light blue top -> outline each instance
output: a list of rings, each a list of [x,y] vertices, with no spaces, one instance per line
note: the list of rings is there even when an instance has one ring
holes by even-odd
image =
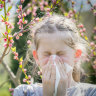
[[[96,85],[85,83],[77,83],[77,85],[76,86],[72,86],[72,87],[67,89],[67,96],[96,96]],[[40,84],[36,83],[37,84],[29,84],[31,85],[24,84],[20,85],[14,89],[14,93],[13,96],[43,96],[43,88]]]

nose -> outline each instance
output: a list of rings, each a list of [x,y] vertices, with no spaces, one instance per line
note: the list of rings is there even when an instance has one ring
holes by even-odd
[[[56,55],[51,55],[50,58],[51,59],[53,60],[60,59],[60,57]]]

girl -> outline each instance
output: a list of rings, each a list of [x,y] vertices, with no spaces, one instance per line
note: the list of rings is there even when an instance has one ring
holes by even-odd
[[[34,36],[34,48],[33,50],[31,49],[33,53],[33,55],[37,65],[41,67],[42,71],[42,85],[34,84],[28,85],[22,84],[15,88],[13,96],[96,96],[96,86],[91,84],[84,83],[80,83],[80,65],[81,61],[84,61],[84,58],[87,54],[87,49],[89,48],[88,44],[85,40],[81,38],[76,27],[76,26],[71,19],[66,18],[60,15],[54,14],[52,16],[48,17],[34,26],[31,30],[35,31]],[[59,83],[57,84],[56,82],[58,81]],[[53,61],[53,57],[55,57],[54,59]],[[54,63],[55,61],[55,65]],[[66,67],[65,65],[66,63]],[[68,73],[67,71],[68,69]]]

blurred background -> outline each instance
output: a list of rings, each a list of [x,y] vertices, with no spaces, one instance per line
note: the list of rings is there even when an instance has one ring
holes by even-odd
[[[67,13],[72,9],[72,1],[74,4],[74,10],[80,15],[80,19],[79,22],[81,22],[84,26],[86,29],[86,34],[88,38],[91,42],[96,42],[96,24],[96,9],[95,10],[94,12],[92,11],[94,7],[96,8],[96,1],[96,0],[62,0],[60,2],[62,1],[62,10]],[[0,65],[0,96],[10,96],[9,88],[14,88],[15,86],[12,81],[11,81],[8,73],[5,69],[5,68],[1,63]],[[96,59],[93,59],[96,58],[96,54],[91,54],[94,58],[91,59],[92,60],[87,59],[87,61],[83,64],[82,65],[87,75],[82,76],[81,81],[82,82],[90,83],[95,84],[96,84],[96,69],[92,66],[94,62]],[[9,21],[14,25],[14,29],[12,31],[12,35],[14,32],[18,32],[19,30],[17,23],[18,21],[16,10],[18,5],[20,4],[20,0],[11,0],[11,2],[12,3],[7,3],[6,7],[10,6],[10,4],[12,4],[12,9],[10,11]],[[24,56],[25,58],[27,47],[26,48],[27,37],[28,33],[24,33],[24,36],[18,40],[14,39],[14,45],[16,46],[17,52],[18,52],[20,56]],[[9,65],[14,74],[16,74],[18,67],[19,66],[17,61],[13,59],[13,55],[11,51],[10,51],[8,55],[4,58],[4,62]],[[6,29],[4,23],[3,23],[0,21],[0,39],[2,37],[2,33],[5,32]],[[4,50],[3,43],[4,43],[3,40],[0,40],[0,56]],[[36,12],[37,12],[37,17],[42,17],[44,14],[44,12],[43,12],[38,8]],[[23,8],[26,8],[26,6],[30,5],[32,1],[32,0],[24,0],[26,1],[23,4]],[[62,13],[60,9],[61,8],[60,6],[56,6],[56,9],[54,10],[53,11],[59,14],[63,14]],[[26,18],[27,21],[28,19],[28,23],[32,18],[32,12],[30,12]],[[1,12],[0,10],[0,20],[1,20],[2,19],[1,15],[4,15],[4,8]],[[37,74],[37,78],[36,76],[35,81],[41,82],[40,78]],[[32,68],[30,69],[29,69],[28,74],[32,74],[31,72]],[[22,74],[21,78],[21,82],[24,75],[24,74]],[[52,0],[44,0],[50,2],[52,3]],[[28,65],[26,65],[27,70],[29,68]],[[32,66],[32,65],[29,61],[29,65]],[[33,0],[33,1],[37,1],[35,0]],[[95,36],[95,40],[94,38]],[[96,53],[96,50],[95,51]]]

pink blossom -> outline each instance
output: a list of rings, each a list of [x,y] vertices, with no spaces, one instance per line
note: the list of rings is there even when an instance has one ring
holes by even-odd
[[[28,39],[27,44],[31,44],[31,41],[29,40]]]
[[[29,15],[31,13],[31,9],[28,9],[27,11],[27,15]]]
[[[40,6],[43,6],[43,2],[42,3],[41,1]]]
[[[25,19],[24,24],[27,24],[28,21],[26,20]]]
[[[80,33],[84,32],[82,31],[84,30],[80,29]]]
[[[48,4],[49,3],[45,1],[44,3],[46,7]]]
[[[9,47],[12,47],[12,43],[11,44],[10,42]]]
[[[4,38],[4,42],[8,41],[7,40],[7,38]]]
[[[25,0],[21,0],[21,3],[24,3]]]
[[[19,25],[21,25],[21,23],[19,22],[16,23]]]
[[[27,69],[24,69],[25,74],[27,71]]]
[[[21,15],[19,13],[18,18],[21,18]]]
[[[22,62],[19,62],[20,65],[22,65]]]
[[[38,71],[38,75],[42,75],[42,72],[40,71]]]
[[[9,22],[5,21],[5,24],[8,25],[8,23]]]
[[[21,25],[20,27],[19,25],[19,29],[22,29]]]
[[[26,80],[24,77],[23,82],[27,82],[27,78]]]
[[[3,18],[2,20],[1,18],[1,22],[4,22]]]
[[[13,39],[11,39],[10,42],[13,43],[14,43]]]
[[[33,11],[36,12],[37,8],[37,6],[34,6]]]
[[[13,53],[15,54],[13,55],[18,56],[18,53],[16,52]]]
[[[18,34],[16,37],[17,41],[19,38]]]
[[[4,43],[3,47],[4,45],[5,49],[7,47],[7,43]]]
[[[90,45],[93,46],[95,45],[94,42],[91,42]]]
[[[44,9],[44,6],[42,6],[44,5],[40,6],[41,11],[45,10]]]
[[[48,13],[50,10],[50,8],[47,8]]]
[[[31,75],[28,75],[28,79],[31,79]]]
[[[82,28],[84,27],[83,24],[80,24],[79,27]]]
[[[10,13],[8,11],[7,16],[10,16]]]
[[[38,14],[36,12],[32,12],[34,17],[35,16]]]
[[[20,33],[19,32],[19,36],[22,36],[24,34]]]
[[[86,30],[86,28],[83,28],[83,32],[87,31]]]
[[[3,33],[6,35],[9,33],[7,32]]]
[[[22,5],[19,5],[19,9],[22,10]]]
[[[12,35],[8,35],[8,39],[11,39],[12,37]]]
[[[9,88],[10,93],[12,91],[14,91],[14,88]]]
[[[15,58],[13,59],[18,60],[18,57],[16,56],[13,57]]]
[[[96,69],[96,65],[93,65],[93,68]]]
[[[0,4],[0,8],[3,8],[3,4]]]
[[[82,34],[81,32],[81,36],[84,36],[83,32]]]
[[[38,16],[35,20],[38,22],[39,20]]]
[[[23,17],[27,16],[26,15],[26,13],[23,13]]]
[[[15,27],[12,25],[10,25],[7,27],[13,29]]]
[[[23,20],[21,19],[18,21],[21,23],[23,23]]]

